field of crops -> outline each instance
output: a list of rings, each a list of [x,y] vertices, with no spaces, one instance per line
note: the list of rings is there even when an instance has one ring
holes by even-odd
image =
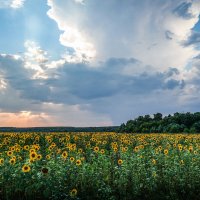
[[[12,200],[13,199],[50,199],[54,200],[81,199],[98,199],[113,200],[118,199],[122,200],[137,199],[199,199],[200,187],[200,135],[196,134],[192,134],[188,135],[184,134],[127,134],[105,133],[0,133],[0,199]]]

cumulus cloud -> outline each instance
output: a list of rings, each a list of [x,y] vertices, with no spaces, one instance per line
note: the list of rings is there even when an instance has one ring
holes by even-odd
[[[90,40],[90,39],[83,30],[79,30],[78,26],[72,22],[70,21],[66,24],[61,21],[57,21],[57,18],[61,17],[54,11],[54,10],[55,9],[52,9],[48,11],[48,16],[58,22],[59,29],[63,31],[63,32],[60,36],[60,43],[68,49],[64,56],[65,60],[69,62],[86,62],[90,61],[95,57],[96,53],[94,46]],[[79,0],[69,2],[68,0],[69,4],[73,4],[73,2],[84,4],[82,3],[85,1]],[[55,2],[54,1],[48,0],[48,4],[49,6],[53,6]]]
[[[124,57],[126,58],[133,57],[143,62],[144,64],[153,66],[160,70],[165,70],[169,67],[174,67],[182,69],[186,66],[189,59],[198,54],[197,50],[190,46],[185,46],[183,49],[182,42],[190,37],[192,29],[198,21],[198,17],[200,13],[199,2],[194,0],[190,2],[179,0],[175,1],[171,0],[163,2],[163,1],[153,1],[148,0],[140,1],[103,1],[91,0],[85,1],[84,6],[80,6],[70,1],[62,1],[64,2],[48,0],[48,4],[51,8],[48,12],[49,17],[56,21],[60,30],[64,32],[60,36],[61,43],[68,47],[72,47],[83,49],[83,45],[90,52],[96,52],[95,60],[99,61],[108,59],[111,57]],[[81,42],[83,39],[93,46],[91,49],[85,42]],[[75,45],[76,41],[79,41],[80,47]],[[69,38],[73,43],[69,44]],[[64,11],[68,8],[68,12]],[[78,33],[81,33],[81,37]]]

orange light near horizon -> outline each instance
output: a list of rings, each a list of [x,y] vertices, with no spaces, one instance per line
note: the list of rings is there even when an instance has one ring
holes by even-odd
[[[55,122],[54,122],[52,118],[44,113],[36,114],[34,114],[29,111],[20,111],[22,112],[14,113],[0,113],[0,126],[3,127],[29,127],[48,126],[56,126],[61,125]]]

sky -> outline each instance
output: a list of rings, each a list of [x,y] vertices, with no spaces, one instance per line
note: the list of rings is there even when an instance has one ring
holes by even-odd
[[[45,126],[103,126],[118,125],[141,115],[159,113],[166,115],[178,112],[200,112],[200,0],[194,0],[94,0],[0,0],[0,126],[26,127]]]

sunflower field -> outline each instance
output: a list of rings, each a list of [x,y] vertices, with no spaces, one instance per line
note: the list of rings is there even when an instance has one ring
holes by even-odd
[[[0,199],[4,200],[23,199],[21,200],[38,199],[46,199],[59,200],[78,199],[82,200],[91,199],[119,200],[144,199],[200,199],[200,135],[196,134],[142,134],[96,133],[14,133],[0,133]]]

